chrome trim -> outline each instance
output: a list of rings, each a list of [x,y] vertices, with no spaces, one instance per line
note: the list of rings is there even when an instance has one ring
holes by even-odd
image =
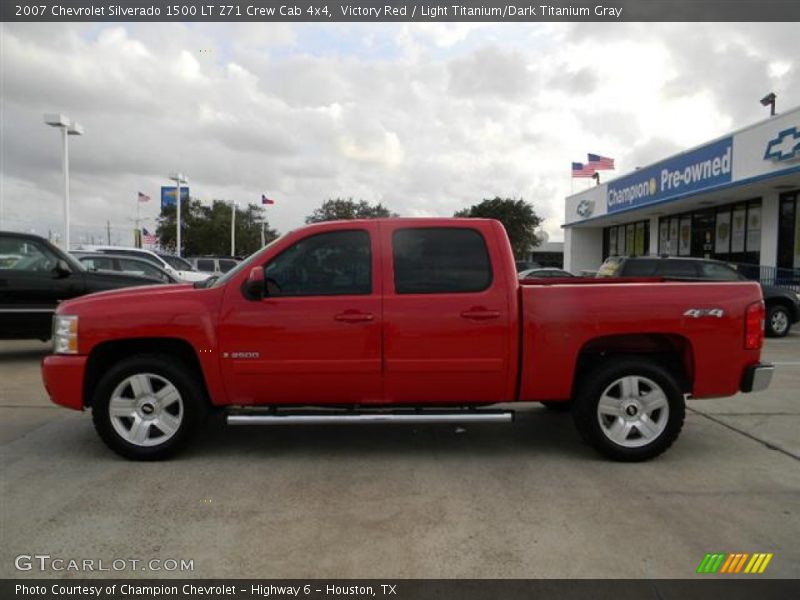
[[[55,308],[49,309],[23,308],[25,309],[8,309],[0,308],[0,312],[13,313],[54,313],[56,309]]]
[[[463,423],[467,422],[498,423],[505,423],[512,422],[514,413],[509,411],[488,413],[468,412],[459,413],[405,414],[384,413],[364,414],[333,414],[329,415],[321,414],[307,415],[291,414],[285,415],[231,414],[227,415],[226,420],[228,425],[260,425],[293,424],[303,425],[314,424],[355,424],[378,423]]]
[[[753,370],[751,392],[756,392],[765,390],[769,387],[775,369],[773,365],[758,365]]]

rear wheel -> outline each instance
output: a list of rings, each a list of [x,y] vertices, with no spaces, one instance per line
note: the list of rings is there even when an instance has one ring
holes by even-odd
[[[678,437],[684,421],[685,407],[683,394],[674,377],[667,371],[651,361],[635,358],[621,358],[597,369],[587,376],[575,398],[573,416],[578,430],[584,439],[602,454],[615,460],[631,462],[647,460],[664,452]]]
[[[791,322],[789,312],[783,305],[773,305],[768,309],[765,326],[766,334],[771,337],[783,337],[787,335],[791,327]]]
[[[158,355],[137,355],[119,362],[104,375],[95,390],[92,407],[93,421],[98,434],[111,449],[127,458],[139,460],[158,460],[169,456],[181,448],[195,431],[205,412],[205,391],[194,381],[188,366],[170,356]]]

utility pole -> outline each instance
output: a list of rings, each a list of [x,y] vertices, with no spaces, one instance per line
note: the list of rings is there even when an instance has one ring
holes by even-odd
[[[111,235],[110,220],[107,220],[107,241],[108,245],[111,245]]]
[[[231,256],[235,256],[235,224],[236,208],[236,204],[233,200],[231,204],[232,209],[231,224],[231,253],[230,251]]]
[[[261,247],[263,248],[265,245],[265,223],[263,222],[260,224],[262,225],[261,230]]]

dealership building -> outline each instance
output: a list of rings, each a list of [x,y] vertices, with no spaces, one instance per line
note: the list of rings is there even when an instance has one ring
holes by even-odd
[[[764,280],[798,280],[800,276],[794,269],[800,269],[800,106],[763,121],[567,197],[565,214],[564,267],[572,272],[593,271],[609,256],[664,255],[714,258],[741,265]]]

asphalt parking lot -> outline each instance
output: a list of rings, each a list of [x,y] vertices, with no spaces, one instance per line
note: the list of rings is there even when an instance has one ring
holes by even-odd
[[[41,384],[38,363],[50,346],[37,342],[0,342],[0,460],[2,464],[0,577],[92,577],[93,573],[16,571],[15,556],[41,553],[65,559],[193,560],[192,573],[121,570],[96,576],[147,577],[162,576],[296,578],[496,578],[690,578],[707,552],[774,552],[765,576],[800,578],[800,331],[787,338],[767,341],[764,358],[778,365],[770,390],[730,399],[690,402],[682,437],[664,456],[644,464],[607,463],[580,441],[569,416],[534,407],[521,411],[514,425],[434,426],[225,427],[211,422],[188,451],[168,463],[128,463],[110,452],[93,432],[90,416],[51,405]]]

